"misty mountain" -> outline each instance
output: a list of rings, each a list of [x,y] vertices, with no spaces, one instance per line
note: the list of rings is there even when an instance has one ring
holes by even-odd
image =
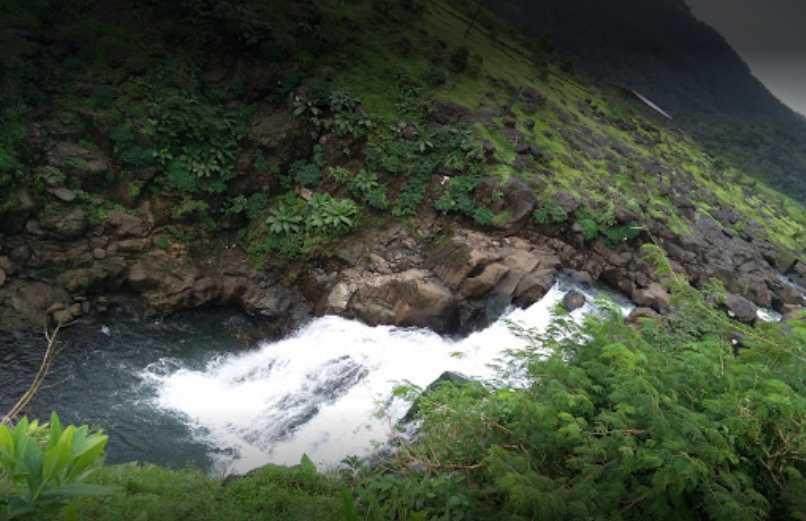
[[[806,124],[803,118],[779,101],[752,73],[748,65],[716,30],[696,18],[684,0],[619,0],[604,2],[593,0],[547,0],[536,2],[522,0],[490,1],[486,4],[501,17],[520,28],[527,36],[548,41],[557,51],[570,55],[578,72],[590,76],[599,83],[614,83],[637,90],[649,97],[674,116],[676,124],[691,132],[708,146],[710,151],[724,156],[735,163],[742,163],[762,179],[802,199],[806,196]]]

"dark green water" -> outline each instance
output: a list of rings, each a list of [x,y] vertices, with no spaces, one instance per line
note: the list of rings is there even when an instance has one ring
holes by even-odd
[[[173,467],[195,466],[210,470],[215,449],[200,442],[183,419],[153,406],[156,389],[141,375],[147,366],[154,372],[172,372],[181,363],[182,367],[200,369],[220,354],[243,351],[244,347],[237,339],[237,333],[249,326],[248,319],[230,310],[211,310],[187,313],[165,320],[136,321],[122,317],[110,319],[107,324],[81,324],[62,331],[57,339],[60,350],[52,370],[26,413],[31,418],[47,419],[54,409],[66,423],[101,426],[110,437],[107,461],[111,463],[134,461],[150,462]],[[30,383],[39,366],[46,344],[42,335],[0,336],[0,415],[9,410]]]

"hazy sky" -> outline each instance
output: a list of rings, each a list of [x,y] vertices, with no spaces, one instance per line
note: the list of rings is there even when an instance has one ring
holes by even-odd
[[[741,55],[750,66],[756,76],[781,100],[802,114],[806,115],[806,0],[687,0],[697,17],[716,28]]]

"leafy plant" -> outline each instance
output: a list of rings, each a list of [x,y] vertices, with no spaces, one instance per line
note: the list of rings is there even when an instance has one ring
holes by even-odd
[[[214,104],[205,98],[175,93],[169,93],[151,101],[151,118],[143,130],[144,136],[159,143],[153,157],[167,170],[167,183],[181,192],[190,194],[196,192],[221,193],[225,191],[228,182],[236,173],[239,144],[245,132],[246,113],[242,110],[225,108]]]
[[[676,275],[657,249],[648,248],[648,262],[657,262],[665,284],[672,290],[674,311],[666,319],[646,319],[637,326],[629,325],[614,307],[580,324],[560,315],[545,332],[519,330],[531,343],[526,349],[513,354],[509,368],[527,367],[531,385],[526,389],[491,390],[480,387],[443,386],[418,402],[422,424],[419,440],[407,450],[407,457],[438,474],[461,468],[467,488],[494,510],[496,519],[615,519],[721,520],[800,519],[803,509],[802,491],[806,485],[804,429],[806,422],[806,385],[802,377],[806,350],[806,327],[796,320],[793,326],[768,325],[760,329],[737,325],[709,303],[713,289],[696,290]],[[746,348],[737,354],[729,339],[738,331]],[[472,518],[483,518],[480,505]]]
[[[388,204],[385,187],[378,182],[378,176],[375,174],[366,170],[362,170],[348,180],[347,185],[350,192],[366,201],[372,207],[381,210],[388,208]]]
[[[308,187],[314,187],[319,185],[321,178],[321,171],[319,167],[316,163],[305,161],[297,161],[292,164],[289,173],[289,175],[293,181],[297,184]]]
[[[336,199],[328,194],[315,194],[308,203],[308,215],[306,221],[306,226],[313,230],[320,232],[338,232],[350,229],[355,226],[358,213],[358,207],[351,199]]]
[[[327,172],[328,177],[332,179],[338,184],[343,186],[348,184],[352,176],[352,172],[343,167],[338,166],[329,168]]]
[[[271,214],[266,220],[269,230],[273,234],[297,234],[302,231],[304,218],[297,205],[293,206],[284,202],[282,202],[271,210]]]
[[[269,197],[265,192],[252,193],[249,197],[240,195],[231,199],[229,208],[227,210],[228,213],[233,214],[245,213],[249,219],[255,219],[261,215],[269,206]]]
[[[603,233],[606,243],[610,247],[614,247],[620,243],[627,242],[636,238],[640,233],[640,229],[637,225],[627,225],[617,226],[606,229]]]
[[[542,206],[534,211],[532,216],[534,221],[539,224],[559,224],[564,222],[567,220],[568,216],[565,210],[560,206],[551,202],[547,202]]]
[[[581,227],[583,238],[587,241],[595,239],[601,232],[603,235],[606,230],[613,226],[615,219],[612,208],[613,207],[609,206],[603,210],[596,212],[584,207],[577,211],[577,222]]]
[[[13,429],[0,424],[0,469],[12,487],[0,499],[0,504],[8,520],[34,514],[44,514],[61,508],[74,498],[109,493],[111,489],[85,483],[101,462],[108,439],[105,435],[90,432],[88,427],[62,426],[58,416],[52,413],[44,447],[40,447],[36,433],[40,430],[37,421],[29,422],[27,418],[20,420]]]

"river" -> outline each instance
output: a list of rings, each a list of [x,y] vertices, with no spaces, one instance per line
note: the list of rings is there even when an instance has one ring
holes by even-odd
[[[121,316],[104,324],[81,325],[65,330],[59,338],[60,352],[51,373],[27,413],[33,417],[46,418],[52,409],[58,411],[64,422],[93,424],[109,434],[108,463],[143,461],[174,467],[196,466],[218,475],[244,472],[268,463],[295,464],[305,453],[320,466],[335,466],[347,456],[368,457],[389,439],[398,420],[404,416],[410,404],[392,395],[398,385],[411,384],[425,388],[447,370],[501,384],[496,366],[508,350],[523,347],[524,341],[512,333],[507,321],[542,329],[550,322],[552,310],[571,286],[561,281],[539,302],[526,309],[510,309],[493,325],[463,338],[447,338],[425,329],[368,326],[362,323],[333,316],[317,318],[282,340],[245,347],[237,338],[249,320],[233,310],[199,310],[160,320],[135,321]],[[0,337],[0,409],[7,411],[35,374],[46,343],[42,336]],[[594,310],[591,299],[602,293],[587,289],[588,304],[573,313],[577,319]],[[630,305],[614,296],[626,314]],[[518,385],[517,376],[504,384]]]

